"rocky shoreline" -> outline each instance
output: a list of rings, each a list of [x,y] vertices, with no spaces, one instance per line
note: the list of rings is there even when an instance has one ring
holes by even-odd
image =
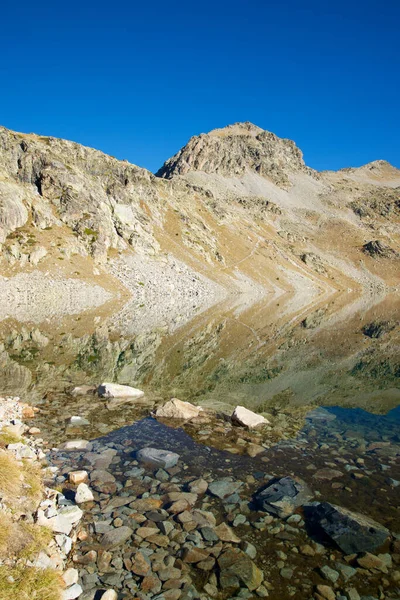
[[[61,598],[65,600],[169,600],[251,598],[312,598],[316,600],[376,600],[398,598],[400,590],[400,530],[386,527],[371,518],[333,503],[322,485],[325,481],[337,490],[343,467],[358,482],[373,472],[362,458],[351,460],[343,455],[321,469],[311,470],[313,485],[275,465],[262,444],[254,457],[233,454],[193,442],[181,427],[203,421],[203,430],[209,429],[210,418],[199,407],[174,399],[159,407],[153,417],[94,440],[70,440],[50,450],[38,436],[41,431],[21,424],[22,406],[14,399],[6,399],[4,406],[18,406],[18,412],[4,413],[3,427],[18,427],[24,441],[18,451],[32,454],[32,460],[44,461],[45,486],[42,499],[32,517],[37,524],[51,529],[54,537],[47,550],[41,550],[35,564],[63,573],[64,585]],[[233,413],[232,423],[245,438],[254,435],[262,442],[263,430],[272,429],[266,418],[238,406]],[[371,445],[370,451],[385,451],[387,463],[396,464],[400,449]],[[98,388],[106,399],[122,390],[111,384],[103,384]],[[321,411],[315,411],[314,420],[329,418]],[[15,445],[8,443],[5,452],[16,452]],[[162,422],[176,423],[173,429]],[[138,398],[141,390],[133,390]]]

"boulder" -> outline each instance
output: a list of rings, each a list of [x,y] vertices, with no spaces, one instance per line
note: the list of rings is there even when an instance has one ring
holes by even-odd
[[[234,410],[231,416],[231,419],[233,422],[250,429],[263,425],[270,423],[266,418],[249,410],[242,406],[237,406]]]
[[[77,490],[75,496],[75,501],[77,504],[81,504],[86,502],[90,502],[94,500],[94,497],[92,492],[88,485],[85,483],[80,483],[77,488]]]
[[[254,499],[255,504],[262,510],[282,518],[289,516],[298,508],[310,500],[313,496],[312,492],[304,481],[287,476],[279,479],[276,478],[271,481],[263,488],[255,494]]]
[[[144,396],[144,392],[138,389],[129,386],[111,383],[102,383],[98,388],[98,393],[100,397],[107,398],[140,398]]]
[[[336,544],[345,554],[349,554],[373,551],[381,546],[388,540],[390,533],[385,527],[370,518],[327,502],[314,502],[304,506],[304,510],[307,524],[312,531],[323,536]]]
[[[170,468],[176,465],[179,459],[179,455],[173,452],[152,448],[143,448],[137,452],[137,459],[142,462],[147,463],[159,467],[166,468]]]
[[[189,420],[198,416],[203,410],[202,408],[194,405],[188,402],[182,401],[176,398],[174,398],[162,406],[157,409],[155,415],[159,418],[174,419]]]

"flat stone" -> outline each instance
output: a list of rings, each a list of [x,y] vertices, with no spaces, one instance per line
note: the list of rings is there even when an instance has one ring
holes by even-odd
[[[209,484],[208,491],[213,495],[218,497],[222,499],[226,498],[234,494],[242,486],[242,482],[234,482],[222,480],[216,480]]]
[[[236,535],[230,527],[225,523],[222,523],[216,527],[215,528],[215,532],[221,541],[226,542],[240,543],[241,540]]]
[[[170,468],[176,465],[179,459],[179,455],[173,452],[152,448],[143,448],[137,452],[137,458],[142,462],[154,465],[158,467],[166,468]]]
[[[93,444],[87,440],[83,440],[82,439],[78,440],[70,440],[60,445],[60,449],[64,450],[65,451],[83,451],[88,452],[92,450]]]
[[[233,422],[245,427],[252,429],[262,425],[265,425],[270,423],[266,418],[242,406],[237,406],[234,410],[231,416],[231,419]]]
[[[102,383],[98,388],[98,393],[100,397],[109,398],[140,398],[144,396],[144,392],[138,389],[129,386],[112,383]]]
[[[284,518],[294,513],[296,509],[304,504],[312,498],[312,493],[305,482],[299,479],[295,479],[291,477],[284,477],[279,479],[276,478],[271,481],[263,488],[255,494],[254,499],[257,506],[263,510],[279,517]]]
[[[375,550],[384,544],[390,536],[390,532],[384,527],[375,521],[365,516],[326,502],[314,502],[304,506],[304,510],[307,523],[311,529],[324,534],[330,538],[345,554],[349,555],[354,553],[367,552]]]
[[[324,481],[324,480],[329,481],[333,479],[343,477],[343,473],[336,469],[325,468],[327,469],[321,469],[317,471],[313,474],[313,478],[317,480]]]
[[[133,534],[133,530],[127,526],[123,526],[115,529],[111,531],[104,534],[101,541],[101,546],[105,549],[109,550],[115,548],[120,545],[127,541]]]

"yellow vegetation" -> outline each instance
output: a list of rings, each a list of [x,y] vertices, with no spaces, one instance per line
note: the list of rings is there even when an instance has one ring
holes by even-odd
[[[3,429],[0,433],[0,447],[4,447],[10,444],[21,442],[21,438],[13,433],[7,430],[7,428],[3,428]]]
[[[8,499],[12,499],[20,494],[22,487],[22,473],[21,468],[17,461],[10,455],[5,452],[0,452],[0,496]]]
[[[0,600],[8,600],[12,599],[19,600],[61,600],[62,596],[63,584],[60,574],[51,569],[39,569],[31,567],[21,567],[9,568],[4,566],[0,568]]]

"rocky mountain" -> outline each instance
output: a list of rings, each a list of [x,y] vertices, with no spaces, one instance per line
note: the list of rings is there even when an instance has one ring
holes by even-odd
[[[191,389],[214,404],[216,396],[236,395],[239,404],[250,392],[268,402],[284,403],[293,392],[302,403],[323,394],[326,402],[337,403],[336,382],[339,376],[351,400],[362,407],[375,392],[376,379],[385,376],[388,388],[380,391],[376,411],[398,402],[394,388],[400,367],[395,356],[399,328],[389,328],[380,345],[362,333],[362,327],[387,321],[398,322],[400,227],[400,171],[383,161],[336,172],[317,172],[307,167],[297,146],[249,123],[237,124],[195,137],[156,174],[69,141],[0,129],[0,356],[9,392],[21,393],[35,383],[35,390],[48,389],[52,382],[94,380],[100,371],[121,382],[134,381],[160,389],[169,381],[168,392],[188,396]],[[305,357],[304,345],[314,348]]]

